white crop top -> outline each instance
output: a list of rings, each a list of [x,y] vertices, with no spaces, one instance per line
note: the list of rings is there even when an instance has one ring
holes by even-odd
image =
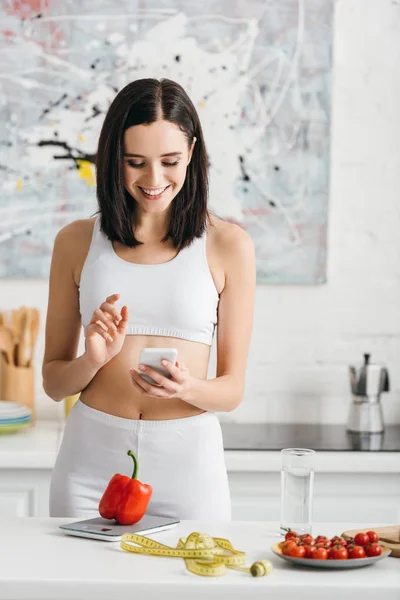
[[[219,298],[208,264],[206,254],[206,234],[194,240],[190,246],[183,249],[170,261],[160,264],[143,264],[131,263],[119,257],[114,250],[112,243],[100,229],[100,216],[95,221],[91,243],[82,271],[79,290],[82,325],[87,326],[95,309],[99,307],[109,295],[119,293],[120,297],[116,305],[119,309],[124,305],[128,306],[129,316],[127,335],[153,335],[179,338],[211,345],[217,320],[217,310]]]

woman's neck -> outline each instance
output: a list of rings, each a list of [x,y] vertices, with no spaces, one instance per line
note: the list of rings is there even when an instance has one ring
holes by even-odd
[[[137,222],[135,228],[135,237],[143,243],[152,243],[163,240],[168,230],[169,224],[169,211],[164,211],[161,213],[147,213],[143,211],[138,214]]]

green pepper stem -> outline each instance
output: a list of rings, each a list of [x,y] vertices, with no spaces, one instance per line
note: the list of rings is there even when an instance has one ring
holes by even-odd
[[[134,468],[132,476],[132,479],[136,479],[138,474],[138,461],[134,453],[130,450],[128,450],[127,455],[131,456],[133,460],[134,464]]]

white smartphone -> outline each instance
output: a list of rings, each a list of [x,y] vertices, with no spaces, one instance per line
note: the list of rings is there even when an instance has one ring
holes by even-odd
[[[172,378],[168,370],[162,366],[161,361],[165,359],[176,365],[178,350],[174,348],[145,348],[141,350],[139,363],[153,368],[162,375],[168,378]],[[155,384],[154,380],[148,375],[138,370],[138,373],[149,383],[153,385]]]

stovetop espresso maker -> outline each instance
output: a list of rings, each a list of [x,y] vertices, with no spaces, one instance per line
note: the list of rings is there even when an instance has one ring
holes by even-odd
[[[382,433],[384,429],[382,410],[380,400],[381,392],[389,392],[389,375],[387,369],[382,365],[370,363],[370,354],[364,354],[364,363],[361,367],[350,366],[349,371],[352,395],[353,400],[350,408],[347,426],[347,430],[352,432],[375,433]]]

